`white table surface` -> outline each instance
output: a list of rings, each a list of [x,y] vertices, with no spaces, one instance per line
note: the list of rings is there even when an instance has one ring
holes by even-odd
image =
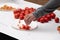
[[[28,31],[16,30],[11,27],[11,26],[14,22],[13,18],[14,20],[13,13],[12,11],[7,11],[9,12],[5,11],[0,11],[0,32],[4,33],[11,36],[16,38],[20,40],[60,40],[60,35],[57,31],[56,29],[58,25],[59,27],[60,25],[60,23],[55,23],[54,20],[51,21],[47,23],[41,24],[43,23],[36,23],[38,24],[38,28],[36,30]],[[11,3],[13,4],[8,3],[8,5],[11,5],[17,8],[20,7],[18,8],[23,8],[27,6],[28,7],[32,7],[37,8],[41,6],[39,5],[28,2],[24,2],[26,1],[22,2],[18,3],[20,4],[16,3],[17,4]],[[56,10],[55,13],[57,16],[58,17],[60,18],[59,15],[60,17],[60,11]],[[3,3],[0,4],[0,5],[1,6]],[[6,2],[5,4],[7,4]]]

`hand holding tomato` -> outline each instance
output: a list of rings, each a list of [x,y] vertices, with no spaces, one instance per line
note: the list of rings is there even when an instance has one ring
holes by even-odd
[[[27,14],[24,18],[25,23],[28,25],[33,21],[37,19],[36,18],[33,14]]]

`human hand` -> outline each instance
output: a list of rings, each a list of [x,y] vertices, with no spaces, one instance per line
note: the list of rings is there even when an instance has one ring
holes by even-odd
[[[36,17],[32,14],[27,14],[24,18],[25,23],[28,25],[33,21],[37,20],[36,19]]]

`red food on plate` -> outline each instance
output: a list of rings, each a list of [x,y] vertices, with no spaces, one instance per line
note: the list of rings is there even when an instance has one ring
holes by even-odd
[[[22,20],[24,19],[24,16],[19,16],[19,19]]]
[[[30,30],[30,26],[26,25],[21,24],[23,25],[19,27],[21,28],[20,29],[26,30]]]
[[[45,22],[48,22],[50,20],[46,17],[44,18]]]
[[[19,13],[15,14],[14,15],[15,19],[18,19],[19,17]]]
[[[25,10],[23,10],[22,9],[21,14],[25,15]]]
[[[25,7],[25,10],[29,10],[29,7]]]
[[[43,23],[45,22],[44,18],[40,18],[40,22]]]
[[[26,26],[26,30],[30,30],[30,26],[26,25],[25,28]]]
[[[59,23],[59,18],[57,16],[55,19],[56,24],[57,23]]]
[[[51,20],[51,16],[48,14],[45,16],[50,20]]]
[[[33,8],[29,8],[29,12],[31,13],[35,11],[35,9]]]
[[[29,14],[29,11],[27,10],[26,9],[24,14],[26,15]]]
[[[14,14],[17,14],[18,12],[18,10],[14,10]]]
[[[51,18],[54,19],[56,16],[54,13],[50,13]]]
[[[22,20],[24,19],[24,15],[22,14],[20,14],[19,19]]]

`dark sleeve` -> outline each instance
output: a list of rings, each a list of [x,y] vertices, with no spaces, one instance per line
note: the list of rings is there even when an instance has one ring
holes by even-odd
[[[44,15],[50,13],[48,12],[52,12],[60,6],[60,0],[49,0],[48,3],[47,3],[42,7],[38,8],[34,13],[33,11],[33,15],[37,18],[38,18]]]

